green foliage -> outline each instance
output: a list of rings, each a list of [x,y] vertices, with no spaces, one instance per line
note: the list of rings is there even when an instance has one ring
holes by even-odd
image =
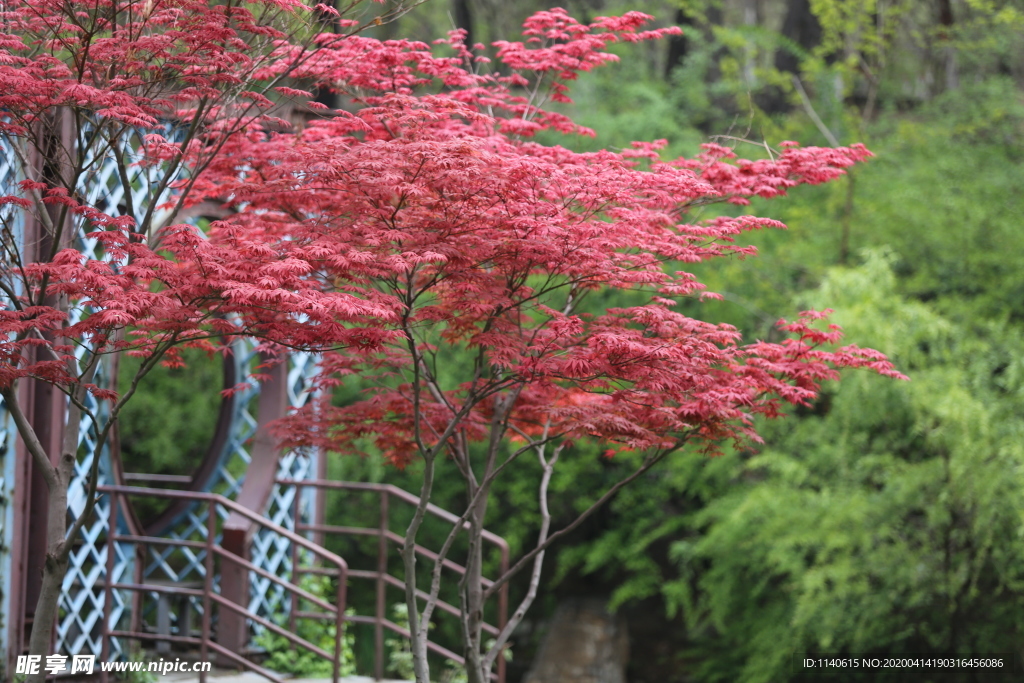
[[[889,257],[871,252],[862,268],[833,271],[808,303],[834,302],[838,320],[859,340],[885,348],[914,381],[898,385],[880,383],[869,377],[848,377],[814,413],[772,426],[761,453],[729,455],[734,484],[687,519],[694,537],[673,543],[672,552],[683,573],[665,592],[674,606],[683,609],[695,638],[692,652],[698,681],[796,681],[789,655],[796,652],[898,653],[1014,653],[1024,608],[1024,546],[1010,541],[1022,537],[1020,510],[1024,508],[1024,458],[1018,416],[1024,394],[1024,342],[1004,324],[959,325],[896,293]],[[898,681],[902,675],[874,673],[842,680]]]
[[[278,672],[290,674],[300,678],[325,678],[333,675],[333,661],[325,659],[311,651],[300,648],[283,636],[265,629],[255,640],[255,644],[267,652],[267,659],[262,663],[265,667]],[[297,618],[295,625],[295,635],[330,653],[334,652],[337,629],[335,622],[308,618]],[[331,579],[323,576],[304,575],[298,586],[317,597],[331,603],[335,594]],[[354,675],[356,671],[354,654],[355,638],[352,632],[346,628],[341,639],[340,675],[344,677]],[[287,614],[279,614],[272,620],[278,625],[288,629]],[[295,609],[304,611],[313,607],[300,598],[293,598],[300,603]],[[349,616],[356,614],[350,609],[345,614]]]
[[[901,292],[919,300],[934,303],[945,312],[969,302],[974,316],[995,317],[1008,314],[1018,320],[1024,313],[1024,233],[1020,229],[1019,215],[1024,215],[1024,196],[1018,191],[1024,160],[1018,150],[1024,137],[1024,105],[1019,92],[1008,79],[994,79],[964,86],[963,92],[946,94],[909,116],[886,116],[875,128],[876,140],[869,145],[878,156],[858,172],[849,225],[851,249],[887,246],[898,256],[895,266]],[[839,186],[802,192],[790,202],[778,204],[774,215],[790,225],[790,235],[766,233],[751,240],[762,250],[752,269],[772,283],[781,296],[769,299],[772,307],[818,280],[825,267],[838,261],[847,188]],[[740,268],[724,269],[712,288],[729,280],[728,290],[735,291]],[[740,285],[749,298],[762,299],[750,280]],[[799,136],[799,131],[791,129],[782,134]]]
[[[404,680],[412,680],[415,676],[414,671],[413,656],[409,641],[396,635],[391,635],[385,639],[385,645],[388,650],[388,663],[387,670]],[[407,629],[409,628],[408,610],[407,604],[399,603],[392,606],[393,621],[398,626]]]
[[[115,677],[124,683],[156,683],[158,677],[155,672],[150,672],[147,666],[138,671],[128,670],[115,673]],[[146,662],[143,651],[137,645],[130,648],[126,661],[133,663],[138,663]]]
[[[221,400],[219,394],[223,386],[222,359],[210,357],[197,349],[183,349],[180,353],[185,366],[173,368],[159,365],[151,370],[140,383],[137,392],[125,406],[118,421],[118,442],[124,471],[130,473],[193,476],[208,450],[216,428]],[[135,496],[131,502],[142,523],[149,521],[168,505],[169,501]],[[140,360],[123,354],[119,359],[118,389],[122,394],[128,390],[140,364]]]
[[[408,640],[396,635],[385,638],[385,644],[388,649],[388,671],[405,680],[413,680],[415,677],[412,651]],[[451,660],[446,660],[446,666],[440,673],[437,683],[466,683],[468,679],[462,666]],[[399,603],[392,606],[392,611],[394,623],[403,629],[409,629],[408,608],[405,603]]]
[[[205,454],[216,425],[220,400],[219,392],[223,387],[221,358],[210,358],[200,350],[186,349],[181,353],[185,366],[172,368],[160,365],[150,371],[142,381],[138,392],[125,406],[119,422],[119,440],[126,471],[154,474],[191,474]],[[123,355],[119,360],[119,391],[123,393],[128,389],[140,363],[139,359]]]
[[[913,381],[896,385],[854,375],[788,420],[766,427],[764,447],[711,460],[682,454],[665,470],[622,494],[560,553],[555,580],[597,583],[621,606],[658,595],[673,618],[686,620],[691,642],[676,664],[699,681],[795,681],[790,656],[795,652],[1016,652],[1024,609],[1020,539],[1024,536],[1021,433],[1024,300],[1024,233],[1020,229],[1024,99],[1013,81],[999,76],[967,83],[910,113],[888,112],[867,128],[877,158],[858,171],[853,195],[845,185],[802,189],[787,202],[749,209],[787,222],[790,234],[762,233],[750,238],[761,254],[751,262],[698,265],[698,276],[725,301],[682,304],[689,315],[735,324],[769,338],[774,321],[798,307],[832,307],[850,342],[883,349]],[[589,457],[581,443],[576,460],[567,460],[568,491],[600,489],[604,472],[621,465]],[[507,498],[523,527],[512,536],[528,542],[535,513],[529,481],[522,481],[518,495]],[[771,129],[772,139],[804,139],[817,134],[798,113]],[[838,270],[843,221],[848,221],[850,259],[860,267]]]

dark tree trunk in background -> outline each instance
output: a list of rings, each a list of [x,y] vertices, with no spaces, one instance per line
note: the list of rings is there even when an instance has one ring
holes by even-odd
[[[466,30],[466,44],[471,50],[474,43],[473,16],[470,0],[452,0],[452,6],[456,27],[462,29]]]
[[[688,34],[695,29],[693,21],[682,9],[677,9],[673,19],[673,24],[682,28],[684,34],[676,36],[671,36],[668,41],[668,49],[664,77],[669,80],[674,69],[682,64],[689,51],[689,41]]]
[[[951,0],[938,0],[938,18],[939,30],[938,34],[942,52],[940,60],[944,78],[942,80],[946,91],[958,89],[959,82],[956,49],[951,42],[953,37],[952,32],[955,21]],[[941,79],[936,78],[936,83]]]
[[[807,54],[820,44],[822,36],[822,28],[817,18],[811,10],[810,0],[788,0],[787,7],[780,33],[788,42],[796,45]],[[785,73],[799,74],[802,57],[787,45],[783,45],[776,52],[774,62],[776,69]],[[790,110],[790,105],[784,93],[779,88],[771,88],[757,100],[759,104],[767,113],[782,113]]]
[[[339,109],[341,106],[341,100],[337,93],[325,87],[320,87],[315,89],[315,101],[331,109]],[[340,29],[337,19],[331,13],[316,10],[316,15],[319,21],[322,25],[322,30],[326,32],[338,33]],[[339,4],[338,0],[330,0],[324,4],[337,10]]]
[[[822,36],[822,28],[816,16],[812,13],[809,0],[789,0],[781,31],[783,37],[796,44],[804,51],[810,52],[820,43]],[[781,71],[798,74],[801,58],[790,50],[784,47],[775,54],[775,67]]]
[[[756,47],[749,40],[744,50],[743,81],[748,89],[757,89],[756,66]],[[743,6],[743,15],[742,22],[744,26],[758,28],[763,25],[763,10],[761,0],[745,0]]]
[[[563,599],[552,618],[545,638],[524,683],[626,683],[626,666],[629,660],[629,639],[625,618],[607,611],[607,599],[595,598]]]
[[[679,36],[670,36],[668,40],[668,49],[664,65],[663,76],[667,81],[671,81],[672,72],[684,63],[688,57],[704,50],[713,50],[706,62],[701,58],[699,68],[703,68],[703,80],[710,85],[718,82],[722,79],[720,63],[723,53],[722,47],[716,43],[713,33],[714,27],[723,25],[724,21],[721,4],[714,3],[707,7],[705,15],[701,19],[678,9],[673,16],[672,25],[680,26],[684,33]],[[706,134],[721,133],[717,114],[710,114],[706,116],[696,115],[690,119],[689,123]],[[730,112],[735,109],[735,102],[733,97],[721,91],[709,90],[712,102],[711,110],[721,112]]]

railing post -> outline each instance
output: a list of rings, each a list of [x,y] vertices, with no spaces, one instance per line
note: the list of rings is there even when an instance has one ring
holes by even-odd
[[[386,489],[381,492],[380,505],[380,515],[378,535],[378,566],[375,631],[375,665],[374,674],[377,681],[383,680],[384,670],[383,656],[384,648],[384,629],[383,622],[386,617],[386,586],[388,543],[387,534],[389,530],[389,495]]]
[[[249,533],[251,529],[251,521],[244,518],[238,520],[239,524],[232,524],[237,515],[231,514],[223,525],[220,545],[226,553],[222,558],[220,572],[220,596],[243,609],[248,609],[250,592],[249,583],[249,571],[235,557],[244,562],[250,561],[250,547]],[[218,623],[218,644],[235,653],[241,653],[248,644],[248,619],[234,610],[220,609]],[[219,657],[226,666],[234,666],[234,662],[225,657]]]
[[[334,661],[333,674],[332,679],[333,683],[339,683],[340,679],[341,654],[345,621],[346,600],[347,596],[347,565],[342,561],[338,568],[338,582],[336,602],[337,607],[336,622],[336,631]]]
[[[134,589],[131,593],[131,617],[129,623],[130,630],[137,633],[142,631],[144,594]],[[132,583],[136,584],[140,584],[144,583],[143,577],[145,570],[145,563],[149,547],[145,544],[140,543],[135,545],[132,572]]]
[[[110,621],[112,610],[114,574],[116,547],[118,495],[110,492],[110,511],[108,521],[108,529],[106,567],[106,573],[104,591],[101,660],[101,664],[109,661],[110,651]],[[100,683],[108,683],[108,674],[106,668],[101,666]]]
[[[203,663],[210,662],[209,645],[211,636],[213,579],[214,573],[214,541],[216,534],[217,510],[215,500],[210,498],[208,508],[204,587],[203,600],[202,638],[200,648],[200,656]],[[205,665],[200,672],[200,683],[206,683]]]
[[[299,585],[300,581],[300,571],[299,567],[300,555],[299,547],[297,543],[291,542],[292,581],[295,585]],[[299,534],[300,516],[300,488],[298,484],[294,484],[294,494],[292,516],[295,534]],[[292,633],[296,633],[296,615],[299,605],[299,600],[298,596],[293,594],[290,598],[289,623],[289,628]]]
[[[500,634],[504,629],[507,623],[509,581],[506,581],[499,590],[498,621],[498,633]],[[508,572],[509,566],[509,548],[507,543],[503,541],[500,547],[501,556],[500,563],[501,572],[498,576],[503,576]],[[503,649],[498,655],[498,683],[505,683],[506,671],[506,661]]]
[[[272,492],[278,467],[278,451],[275,440],[268,431],[268,425],[286,414],[288,409],[287,382],[287,363],[276,363],[271,367],[261,385],[256,431],[251,452],[251,459],[241,488],[234,503],[261,517]],[[250,562],[252,539],[257,527],[252,518],[233,510],[222,525],[221,546],[227,554],[222,558],[221,575],[221,597],[247,612],[250,602],[250,572],[235,557],[245,562]],[[237,611],[225,609],[219,611],[218,630],[218,645],[233,653],[242,654],[249,642],[249,620]],[[237,663],[224,656],[225,663],[234,667]],[[261,362],[270,363],[272,359],[261,354]]]

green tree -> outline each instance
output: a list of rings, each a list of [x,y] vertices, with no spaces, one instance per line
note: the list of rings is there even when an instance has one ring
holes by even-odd
[[[730,455],[732,486],[687,519],[693,536],[673,544],[673,556],[681,563],[682,575],[667,591],[674,607],[684,610],[695,638],[691,654],[699,681],[746,681],[825,680],[821,672],[801,678],[792,665],[792,653],[1015,653],[1024,611],[1024,547],[1019,543],[1024,495],[1022,427],[1018,419],[1024,395],[1024,343],[1005,323],[960,325],[897,293],[889,257],[875,252],[856,270],[833,270],[809,303],[828,298],[838,304],[836,316],[854,336],[886,349],[915,379],[910,384],[885,384],[868,377],[849,378],[809,415],[771,428],[763,451]],[[905,672],[872,672],[842,680],[900,681]]]

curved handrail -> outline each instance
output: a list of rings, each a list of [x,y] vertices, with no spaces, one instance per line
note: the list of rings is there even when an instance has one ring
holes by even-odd
[[[348,565],[344,559],[321,546],[275,523],[263,516],[219,494],[206,492],[182,491],[120,485],[102,485],[97,487],[97,492],[125,495],[140,495],[198,500],[215,502],[282,536],[331,562],[347,573]]]
[[[98,486],[98,492],[112,497],[108,553],[103,622],[104,658],[109,651],[109,638],[115,637],[156,639],[161,641],[199,644],[204,659],[211,650],[269,679],[280,683],[281,679],[212,640],[211,635],[211,616],[214,603],[264,627],[293,643],[333,662],[333,683],[339,683],[342,639],[345,616],[347,582],[349,574],[347,562],[335,553],[279,525],[246,507],[219,494],[193,491],[179,491],[120,485]],[[203,598],[203,625],[201,638],[146,634],[136,630],[126,631],[111,630],[109,613],[113,590],[152,591],[162,588],[145,584],[113,583],[113,545],[118,541],[142,544],[159,544],[206,549],[206,573],[203,590],[198,592]],[[218,516],[215,509],[218,505],[264,529],[287,539],[296,547],[302,547],[335,567],[339,577],[335,605],[320,599],[293,583],[255,566],[249,561],[214,544]],[[214,555],[268,579],[325,610],[321,618],[333,618],[336,626],[333,655],[283,628],[214,592],[213,587]],[[134,495],[161,497],[208,504],[207,521],[207,537],[205,542],[121,534],[117,531],[117,498]],[[168,592],[191,595],[195,592],[176,589]],[[206,671],[200,671],[200,681],[205,683]]]
[[[332,480],[299,480],[283,478],[277,480],[277,484],[296,486],[310,486],[320,488],[382,492],[386,492],[391,495],[413,505],[419,505],[419,497],[392,484],[336,481]],[[427,508],[428,512],[452,524],[456,524],[460,520],[456,515],[432,503],[428,503]],[[506,551],[510,550],[506,539],[484,529],[481,537]],[[468,527],[468,521],[463,525]]]

